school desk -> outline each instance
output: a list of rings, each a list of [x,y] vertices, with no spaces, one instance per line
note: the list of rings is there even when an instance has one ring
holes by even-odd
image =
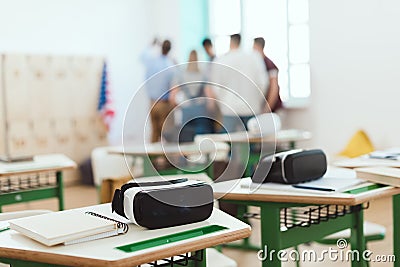
[[[260,207],[261,232],[261,246],[267,245],[269,251],[284,249],[315,240],[319,240],[328,235],[347,228],[351,228],[351,248],[363,252],[365,248],[365,238],[363,234],[363,210],[371,200],[391,196],[393,203],[393,234],[394,246],[393,255],[400,257],[400,188],[375,184],[343,193],[317,193],[313,190],[294,190],[290,188],[286,190],[271,190],[265,186],[254,189],[250,187],[251,181],[250,177],[213,184],[214,196],[224,201],[251,206]],[[272,261],[267,260],[263,261],[262,266],[281,266],[281,262],[274,256]],[[365,266],[363,260],[351,262],[352,266]],[[396,261],[393,266],[400,267],[400,261]]]
[[[206,134],[196,135],[195,140],[210,140],[214,142],[223,142],[231,144],[232,147],[237,147],[237,150],[232,150],[232,153],[237,153],[241,163],[245,166],[244,177],[248,177],[252,174],[254,165],[258,162],[261,156],[274,153],[276,149],[284,150],[296,148],[298,142],[305,141],[311,139],[311,133],[307,131],[295,129],[279,130],[274,134],[262,136],[260,135],[245,131],[228,133],[214,134]],[[253,151],[250,147],[253,145],[258,145],[258,150]]]
[[[307,140],[311,139],[311,133],[307,131],[296,129],[287,129],[278,131],[274,134],[262,136],[259,134],[255,134],[250,132],[244,131],[228,133],[204,134],[196,135],[196,137],[203,139],[210,139],[214,141],[222,142],[237,143],[274,143],[282,145],[287,143],[289,148],[295,148],[297,143],[298,142]]]
[[[166,175],[169,174],[194,173],[205,172],[211,177],[213,177],[213,160],[215,157],[217,152],[225,151],[229,150],[225,146],[221,147],[217,144],[210,142],[203,142],[199,143],[192,142],[188,143],[180,143],[182,144],[174,143],[148,143],[140,145],[122,147],[110,149],[108,153],[115,154],[119,154],[136,158],[141,158],[143,161],[143,176],[152,176],[160,174]],[[165,159],[171,163],[172,167],[169,170],[157,171],[153,165],[153,161],[161,156],[166,158]],[[187,163],[188,163],[194,166],[184,165]]]
[[[188,259],[187,253],[192,253],[191,257],[196,259],[189,260],[189,266],[205,266],[206,258],[205,252],[206,248],[241,239],[249,236],[251,232],[250,226],[235,218],[215,208],[212,214],[207,220],[201,222],[179,226],[153,230],[148,230],[130,223],[129,230],[126,234],[86,242],[72,245],[58,245],[50,247],[41,244],[15,231],[11,230],[0,232],[0,262],[11,263],[13,267],[28,266],[116,266],[120,267],[129,266],[135,266],[164,259],[176,261]],[[125,222],[122,217],[111,213],[111,203],[80,208],[80,210],[91,211]],[[201,234],[200,229],[214,227],[214,225],[225,229]],[[166,239],[163,243],[163,237],[172,235],[175,237]]]
[[[35,155],[32,161],[5,163],[7,162],[0,162],[0,212],[3,205],[13,204],[15,203],[58,197],[59,210],[64,210],[63,185],[62,171],[76,167],[76,163],[64,155],[61,154]]]

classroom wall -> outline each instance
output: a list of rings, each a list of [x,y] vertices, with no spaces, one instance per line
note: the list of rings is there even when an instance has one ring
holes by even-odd
[[[301,109],[291,109],[286,111],[283,118],[285,128],[297,128],[309,130],[313,133],[313,139],[302,144],[308,147],[321,147],[330,155],[334,155],[343,148],[356,130],[363,129],[367,132],[378,149],[397,145],[400,126],[397,122],[397,114],[400,114],[400,106],[397,102],[400,97],[400,90],[395,90],[398,82],[397,67],[400,57],[399,43],[400,37],[397,26],[400,22],[400,2],[393,0],[382,1],[376,0],[354,0],[350,1],[342,0],[337,1],[329,0],[324,1],[314,0],[309,0],[310,12],[310,46],[311,82],[312,96],[309,106]],[[179,17],[179,0],[170,1],[174,7],[164,14],[159,8],[154,22],[159,32],[170,31],[176,26],[177,21],[172,17]],[[180,35],[175,31],[176,42],[181,39]]]
[[[378,149],[394,146],[399,146],[400,125],[397,120],[400,113],[399,101],[400,97],[399,83],[400,37],[398,26],[400,22],[400,2],[395,0],[382,1],[378,0],[332,0],[328,1],[310,0],[310,17],[311,81],[312,97],[310,106],[306,108],[290,110],[286,113],[287,126],[311,130],[314,138],[306,144],[311,147],[319,147],[325,149],[328,154],[334,154],[344,147],[354,132],[358,129],[365,129]]]
[[[171,0],[167,1],[159,0],[150,0],[151,11],[150,11],[152,19],[151,19],[153,35],[158,36],[161,40],[166,38],[171,40],[172,44],[172,48],[170,55],[178,63],[186,62],[189,54],[192,49],[197,49],[201,56],[203,52],[202,43],[203,38],[208,35],[208,0],[193,0],[189,1],[183,0]]]
[[[109,138],[112,143],[116,144],[121,143],[122,122],[125,110],[133,93],[143,81],[144,73],[139,58],[140,51],[149,43],[152,36],[153,29],[152,17],[149,13],[153,11],[152,1],[110,0],[60,0],[56,1],[48,0],[0,0],[0,53],[8,52],[46,54],[87,55],[101,55],[107,58],[109,66],[109,77],[116,114]],[[140,138],[143,131],[135,128],[127,134],[133,138]],[[148,101],[142,101],[138,109],[142,114],[147,111]],[[140,124],[143,116],[138,116],[133,125]],[[144,100],[146,95],[140,95]]]
[[[43,54],[92,55],[101,55],[106,57],[108,61],[110,84],[116,115],[113,121],[109,135],[110,144],[122,144],[122,133],[124,129],[124,140],[130,143],[142,142],[144,135],[143,129],[149,107],[149,103],[146,93],[139,89],[144,81],[144,68],[139,59],[141,53],[150,43],[153,38],[158,37],[161,41],[167,38],[172,41],[171,57],[178,63],[187,59],[187,51],[205,35],[207,18],[201,15],[206,12],[207,0],[196,0],[191,2],[192,10],[184,0],[172,0],[168,1],[158,0],[60,0],[56,1],[48,0],[0,0],[0,52],[36,53]],[[140,100],[135,103],[135,111],[139,114],[123,126],[125,112],[133,96]],[[182,22],[190,16],[198,19],[189,25]],[[200,30],[201,34],[195,41],[193,38],[193,29]]]
[[[378,149],[397,145],[400,126],[397,122],[400,107],[397,102],[399,98],[397,67],[400,57],[400,35],[397,28],[400,22],[400,2],[393,0],[380,1],[376,0],[328,1],[310,0],[311,78],[312,95],[311,104],[306,108],[288,110],[285,119],[285,126],[311,130],[315,137],[306,146],[323,148],[330,154],[336,153],[358,128],[364,128]],[[182,0],[161,1],[157,0],[141,1],[119,0],[61,0],[57,1],[47,0],[0,0],[0,53],[13,52],[58,54],[105,55],[109,60],[110,78],[117,115],[112,126],[112,130],[109,138],[112,144],[121,144],[122,124],[125,110],[133,93],[138,89],[143,81],[144,72],[138,58],[140,53],[154,36],[171,39],[174,45],[172,53],[178,62],[186,58],[178,51],[185,51],[182,46]],[[148,108],[148,103],[145,93],[141,92],[138,97],[143,100],[138,107],[138,115],[133,122],[127,135],[130,140],[143,141],[143,127]]]

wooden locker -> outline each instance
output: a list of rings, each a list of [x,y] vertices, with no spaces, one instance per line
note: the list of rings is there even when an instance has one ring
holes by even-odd
[[[49,96],[51,95],[51,89],[50,70],[52,66],[52,58],[49,56],[31,55],[33,56],[26,56],[26,63],[27,83],[29,84],[29,88],[31,96],[31,117],[35,120],[49,119],[52,112],[49,108],[52,100]]]
[[[55,141],[53,137],[52,125],[52,121],[48,120],[44,120],[40,121],[34,121],[32,127],[32,153],[35,154],[39,154],[54,153],[58,152],[59,154],[58,147],[54,144]]]
[[[61,56],[9,54],[1,55],[0,74],[0,99],[1,103],[0,118],[0,152],[6,156],[5,146],[10,148],[7,156],[14,157],[50,153],[62,153],[68,156],[78,163],[90,157],[90,153],[94,147],[107,145],[107,131],[101,123],[97,109],[100,90],[103,64],[104,59],[100,57],[74,56]],[[74,171],[70,179],[76,181],[79,175]],[[6,135],[6,121],[8,121],[8,130]]]
[[[71,70],[69,66],[70,61],[72,57],[64,56],[53,57],[52,63],[52,67],[50,71],[49,75],[51,86],[49,97],[51,99],[49,107],[52,112],[52,117],[57,120],[58,119],[69,119],[73,117],[71,110],[71,105],[74,101],[72,92],[73,84],[71,76]]]
[[[9,121],[30,119],[32,101],[31,90],[27,78],[26,57],[23,55],[18,55],[3,55],[4,74],[3,81],[4,87],[2,93],[6,99],[5,106],[7,110],[7,118]]]
[[[26,156],[36,154],[33,148],[32,137],[33,132],[32,129],[32,125],[30,121],[26,120],[20,121],[14,120],[9,123],[8,133],[9,139],[8,143],[10,155],[15,157]]]
[[[56,120],[55,119],[52,129],[52,133],[54,137],[55,149],[56,149],[69,156],[73,159],[75,160],[74,157],[74,140],[73,133],[72,120],[70,119],[66,119],[60,118]]]

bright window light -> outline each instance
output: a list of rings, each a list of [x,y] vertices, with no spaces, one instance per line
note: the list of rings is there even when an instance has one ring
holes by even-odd
[[[293,25],[289,27],[289,47],[290,55],[289,62],[293,64],[309,62],[309,29],[308,25],[300,24],[302,25]]]
[[[229,51],[229,35],[235,33],[241,33],[242,37],[242,49],[248,50],[252,50],[253,40],[256,37],[262,37],[266,40],[265,53],[279,68],[279,75],[278,79],[281,92],[281,96],[282,100],[290,105],[290,102],[298,102],[299,99],[309,99],[311,90],[310,87],[310,69],[309,62],[310,58],[309,45],[309,28],[308,24],[309,16],[309,7],[308,0],[209,0],[209,22],[210,36],[213,40],[217,57]]]
[[[210,31],[212,35],[230,35],[235,33],[239,33],[241,29],[241,13],[240,0],[211,0],[210,3]]]
[[[306,98],[310,96],[310,71],[309,64],[300,64],[298,65],[292,65],[289,72],[290,78],[290,89],[291,95],[295,98]]]
[[[308,0],[289,0],[288,3],[288,22],[291,24],[295,24],[304,23],[308,22],[309,16],[309,11]]]
[[[223,35],[225,36],[219,36],[215,37],[215,52],[217,56],[220,56],[228,52],[229,51],[230,39],[230,38],[231,37]]]

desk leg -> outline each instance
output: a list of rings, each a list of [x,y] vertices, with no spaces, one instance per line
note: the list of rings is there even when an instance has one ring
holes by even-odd
[[[154,167],[152,161],[151,161],[153,157],[145,155],[145,156],[140,157],[143,159],[143,175],[144,177],[149,176],[154,176],[158,175],[158,173],[156,169]]]
[[[289,149],[295,149],[296,147],[296,142],[294,141],[290,141],[289,144]]]
[[[61,171],[57,171],[56,174],[56,178],[58,194],[59,204],[59,211],[64,210],[64,203],[63,186],[63,182],[62,173]]]
[[[236,248],[248,250],[253,250],[258,251],[260,250],[260,246],[258,246],[251,244],[250,239],[250,237],[247,237],[242,240],[242,244],[237,245]],[[248,208],[249,206],[243,204],[239,204],[241,205],[238,205],[238,216],[237,218],[246,223],[249,224],[249,219],[244,217],[243,215],[244,215],[248,212]],[[229,246],[235,248],[235,244],[234,246],[233,244]]]
[[[248,177],[252,176],[253,173],[256,165],[259,162],[260,158],[263,155],[259,154],[262,152],[257,152],[259,153],[250,153],[247,165],[246,166],[245,173],[244,177]]]
[[[245,143],[236,143],[231,145],[231,156],[230,161],[234,163],[235,165],[239,166],[238,171],[235,175],[235,176],[240,177],[244,177],[251,172],[247,169],[252,169],[249,167],[250,163],[250,156],[251,156],[250,152],[250,148],[249,144]]]
[[[191,260],[189,263],[189,267],[205,267],[207,266],[206,261],[206,249],[204,249],[192,253],[192,257],[193,257],[197,260]]]
[[[393,201],[393,255],[395,255],[395,258],[394,267],[400,267],[400,228],[399,230],[400,224],[400,195],[395,195],[392,197]]]
[[[206,172],[209,177],[213,180],[214,180],[214,162],[210,162],[210,154],[207,154],[206,159],[206,164],[209,164],[206,169]]]
[[[351,208],[355,209],[354,210],[352,217],[351,237],[350,240],[351,244],[351,248],[354,252],[354,250],[358,251],[359,255],[359,260],[352,260],[352,267],[360,267],[367,266],[365,261],[363,259],[363,253],[366,249],[365,244],[364,227],[363,212],[362,205],[358,205]],[[357,255],[353,258],[357,259]]]
[[[278,259],[277,255],[279,250],[281,249],[280,228],[280,208],[276,207],[269,207],[268,204],[263,203],[260,207],[261,223],[261,247],[264,252],[262,256],[263,256],[262,267],[280,267],[281,263]]]

